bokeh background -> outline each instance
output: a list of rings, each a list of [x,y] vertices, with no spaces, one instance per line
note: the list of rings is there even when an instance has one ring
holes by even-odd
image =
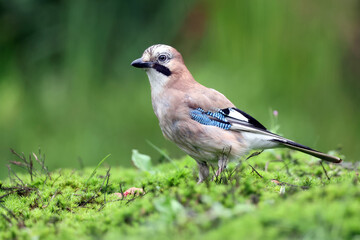
[[[112,156],[106,161],[111,165],[131,166],[131,149],[150,155],[154,161],[161,161],[160,154],[145,141],[148,140],[158,147],[167,151],[172,158],[185,155],[163,138],[151,106],[149,85],[146,74],[141,70],[130,67],[131,61],[139,57],[146,48],[159,42],[174,46],[181,52],[190,71],[199,82],[222,92],[240,108],[251,114],[266,126],[270,126],[270,109],[276,109],[279,113],[280,132],[290,138],[323,151],[340,148],[348,161],[358,160],[360,153],[360,2],[355,0],[291,1],[284,0],[228,1],[125,1],[113,0],[91,1],[51,0],[0,0],[0,178],[7,176],[6,162],[14,159],[8,148],[28,154],[41,148],[50,169],[71,167],[80,168],[80,159],[87,166],[95,165],[110,152]]]

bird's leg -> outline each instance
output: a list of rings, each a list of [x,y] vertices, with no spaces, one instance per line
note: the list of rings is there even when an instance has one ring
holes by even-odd
[[[206,162],[196,162],[198,163],[199,171],[199,179],[198,184],[202,183],[207,178],[209,174],[209,168]]]
[[[223,167],[221,166],[220,165],[217,171],[216,170],[216,175],[214,176],[218,177],[221,173],[223,171]]]
[[[224,148],[223,147],[223,151],[220,158],[218,162],[218,167],[219,167],[215,175],[216,177],[220,176],[220,175],[222,172],[226,167],[228,162],[228,158],[230,154],[231,150],[231,145],[230,147]]]

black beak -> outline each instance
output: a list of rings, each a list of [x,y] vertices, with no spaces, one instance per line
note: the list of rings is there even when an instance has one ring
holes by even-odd
[[[153,67],[153,62],[146,62],[142,61],[142,59],[141,58],[134,60],[131,64],[131,66],[138,68],[149,68]]]

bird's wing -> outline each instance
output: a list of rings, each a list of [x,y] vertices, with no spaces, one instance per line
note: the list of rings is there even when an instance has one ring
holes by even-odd
[[[279,137],[279,136],[270,132],[259,122],[254,118],[248,114],[243,111],[233,107],[229,108],[226,108],[215,111],[206,111],[200,108],[195,109],[190,111],[190,115],[192,119],[202,124],[215,126],[226,130],[241,131],[256,133],[270,136]]]
[[[204,111],[203,109],[199,108],[190,111],[190,115],[192,119],[202,124],[215,126],[227,130],[241,132],[247,132],[256,134],[257,138],[252,134],[249,135],[253,137],[248,137],[247,141],[252,142],[252,140],[255,140],[253,145],[254,149],[272,148],[277,146],[271,145],[270,142],[279,144],[285,147],[291,148],[330,162],[339,163],[342,161],[340,158],[323,153],[280,136],[272,133],[265,128],[262,124],[248,114],[236,108],[232,107],[230,108],[220,109],[216,111]],[[259,135],[261,139],[265,140],[263,142],[259,142]]]

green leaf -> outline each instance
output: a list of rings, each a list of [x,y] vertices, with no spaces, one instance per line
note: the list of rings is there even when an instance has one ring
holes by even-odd
[[[142,171],[148,172],[152,174],[156,171],[153,170],[152,162],[151,161],[151,157],[147,155],[139,153],[138,150],[134,149],[132,151],[132,161],[136,167]]]

